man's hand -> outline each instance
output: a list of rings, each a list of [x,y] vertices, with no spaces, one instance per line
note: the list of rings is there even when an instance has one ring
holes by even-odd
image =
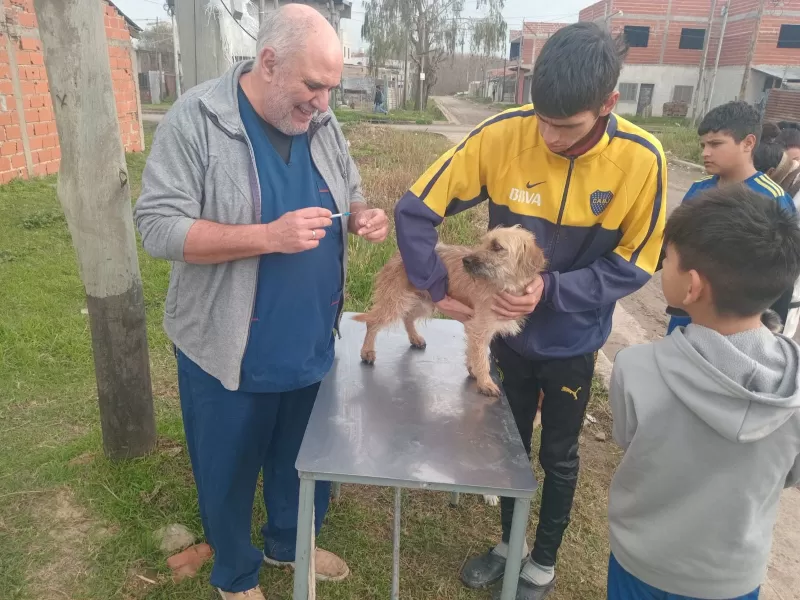
[[[309,207],[286,213],[267,225],[267,253],[282,253],[289,254],[301,252],[318,247],[320,239],[326,235],[325,228],[332,225],[330,210],[319,207]]]
[[[373,208],[362,210],[353,214],[349,218],[349,228],[351,232],[373,243],[383,242],[387,238],[389,230],[389,224],[388,217],[382,209]]]
[[[463,322],[467,321],[472,317],[474,312],[473,309],[467,306],[455,299],[449,296],[445,296],[444,298],[435,304],[438,310],[443,314],[453,319]]]
[[[504,319],[513,320],[529,315],[536,307],[541,299],[544,288],[544,282],[541,276],[537,276],[525,289],[525,294],[521,296],[516,296],[503,292],[495,296],[492,308],[495,313]]]

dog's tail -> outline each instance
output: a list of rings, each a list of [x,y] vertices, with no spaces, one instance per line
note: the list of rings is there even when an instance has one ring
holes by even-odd
[[[367,313],[359,313],[352,317],[352,320],[359,322],[367,322],[368,318]]]

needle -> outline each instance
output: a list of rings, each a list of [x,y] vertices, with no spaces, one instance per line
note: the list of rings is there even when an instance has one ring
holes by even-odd
[[[331,215],[330,218],[332,219],[337,218],[350,216],[351,213],[350,212],[346,212],[344,213],[340,213]]]

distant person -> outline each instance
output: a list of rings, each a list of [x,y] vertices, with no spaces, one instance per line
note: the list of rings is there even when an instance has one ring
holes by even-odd
[[[789,156],[793,160],[800,161],[800,129],[790,128],[782,130],[776,141],[776,142],[783,146]]]
[[[611,552],[608,575],[607,600],[678,600],[709,599],[756,600],[766,573],[782,489],[800,484],[800,345],[762,325],[761,317],[780,294],[800,277],[800,230],[796,219],[772,199],[740,183],[709,190],[675,209],[666,224],[662,287],[668,303],[685,309],[693,323],[656,342],[622,349],[616,356],[608,395],[613,417],[613,438],[626,452],[611,482],[608,507]]]
[[[777,138],[781,131],[777,124],[770,122],[765,122],[762,126],[761,133],[760,142],[764,143],[769,142],[773,142]]]
[[[145,251],[172,264],[163,325],[175,348],[183,424],[196,487],[203,530],[215,554],[210,579],[224,600],[265,600],[258,583],[261,565],[294,569],[300,481],[294,464],[322,381],[334,362],[335,336],[343,309],[349,233],[379,243],[389,233],[386,213],[365,203],[358,173],[341,130],[328,105],[330,92],[341,79],[343,61],[338,35],[323,16],[311,7],[292,3],[265,14],[257,42],[257,59],[238,62],[224,74],[186,91],[158,126],[134,213]],[[318,580],[341,581],[350,571],[343,559],[319,547],[313,556]],[[261,528],[262,548],[252,544],[252,508],[261,473],[267,521]],[[315,532],[320,531],[328,506],[330,484],[317,483],[315,502]],[[341,211],[351,213],[348,219],[330,218]]]
[[[754,153],[754,167],[763,172],[782,187],[785,192],[793,199],[796,208],[800,199],[800,160],[792,159],[782,145],[776,142],[760,142]]]
[[[384,106],[384,99],[383,92],[381,86],[376,86],[375,94],[374,99],[374,112],[379,112],[385,114],[388,112]]]
[[[440,312],[469,324],[473,309],[449,296],[446,268],[436,254],[437,228],[449,216],[488,201],[489,227],[519,225],[534,233],[549,262],[547,271],[530,283],[524,295],[498,294],[492,307],[502,319],[528,318],[524,330],[516,336],[493,340],[491,352],[526,452],[531,455],[533,425],[542,391],[542,430],[538,458],[544,472],[543,492],[533,547],[523,566],[517,596],[518,600],[543,600],[556,586],[556,561],[570,517],[579,474],[579,440],[591,391],[596,353],[610,336],[615,303],[644,286],[651,278],[659,257],[666,209],[667,165],[661,144],[651,134],[612,113],[620,95],[615,89],[626,53],[605,27],[586,21],[560,28],[542,47],[532,75],[532,104],[504,111],[480,124],[459,144],[442,155],[395,205],[395,219],[398,244],[411,284],[430,295]],[[496,544],[466,561],[460,575],[465,586],[477,589],[490,587],[502,579],[507,558],[514,499],[501,497],[501,538]]]
[[[796,208],[800,211],[800,162],[790,159],[784,148],[777,143],[762,143],[757,146],[754,156],[754,163],[757,168],[767,174],[775,181],[792,197]],[[789,337],[794,337],[800,323],[800,279],[794,286],[787,312],[782,333]]]
[[[778,126],[781,131],[788,129],[800,129],[800,123],[793,121],[788,121],[784,120],[778,122]]]
[[[758,143],[761,129],[760,117],[756,109],[741,100],[724,104],[709,111],[698,126],[704,164],[708,176],[692,185],[681,202],[686,203],[702,192],[723,185],[741,182],[756,192],[771,198],[787,211],[795,213],[794,203],[781,187],[762,172],[756,169],[753,163],[753,154]],[[690,317],[678,308],[668,306],[667,313],[671,315],[667,330],[668,335],[677,327],[689,325]],[[787,290],[787,296],[781,306],[775,308],[782,320],[786,318],[791,290]]]

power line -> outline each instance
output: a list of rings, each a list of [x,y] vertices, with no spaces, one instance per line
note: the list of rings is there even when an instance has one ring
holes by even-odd
[[[219,0],[219,2],[230,16],[233,20],[239,27],[242,31],[255,41],[257,41],[257,38],[244,28],[242,24],[236,19],[234,17],[231,11],[227,6],[223,0]]]

